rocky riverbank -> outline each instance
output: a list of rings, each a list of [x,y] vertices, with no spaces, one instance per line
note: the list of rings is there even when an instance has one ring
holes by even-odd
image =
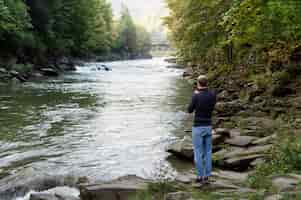
[[[12,181],[10,177],[5,178],[0,186],[0,199],[10,199],[19,193],[20,197],[27,193],[28,200],[73,200],[77,199],[86,200],[117,200],[121,199],[130,200],[182,200],[215,199],[265,199],[269,200],[288,199],[299,199],[301,190],[300,163],[299,155],[301,155],[299,139],[300,138],[301,122],[301,83],[300,79],[286,87],[296,91],[279,97],[270,96],[266,93],[259,93],[255,84],[246,84],[240,79],[229,76],[221,87],[213,87],[218,93],[218,105],[215,113],[213,141],[214,147],[214,171],[211,184],[202,186],[194,183],[195,173],[193,169],[178,172],[176,176],[171,179],[165,179],[163,173],[160,179],[155,181],[147,180],[134,176],[126,176],[110,182],[89,181],[85,178],[63,177],[38,177],[27,175],[31,180],[23,180],[21,176],[16,177],[16,182]],[[193,151],[191,141],[191,129],[188,125],[182,131],[185,136],[180,138],[166,149],[172,157],[183,163],[193,164]],[[195,72],[190,68],[189,75],[184,77],[193,83],[196,76]],[[74,195],[70,195],[70,187],[75,189]],[[31,190],[38,191],[29,193]],[[288,136],[292,140],[287,140]],[[21,179],[23,183],[19,184]],[[217,81],[221,81],[222,77]]]
[[[54,77],[58,76],[63,73],[69,71],[76,71],[76,66],[83,65],[82,61],[77,60],[70,58],[64,57],[60,59],[55,59],[51,60],[51,59],[43,64],[22,63],[18,63],[17,59],[12,58],[5,61],[0,62],[0,82],[25,82],[31,80],[37,79],[41,79],[47,77]]]

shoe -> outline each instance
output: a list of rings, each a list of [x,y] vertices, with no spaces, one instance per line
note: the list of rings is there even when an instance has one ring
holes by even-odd
[[[210,180],[209,177],[204,177],[203,179],[203,183],[207,185],[210,184]]]
[[[194,181],[197,183],[198,183],[202,184],[203,182],[203,178],[201,177],[196,177],[198,178]]]

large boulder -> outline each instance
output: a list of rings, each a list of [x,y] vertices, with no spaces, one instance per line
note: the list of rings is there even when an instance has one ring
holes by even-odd
[[[183,139],[176,142],[172,144],[168,147],[167,152],[171,153],[176,156],[180,158],[185,159],[193,160],[194,155],[192,141],[191,137],[184,137]]]
[[[29,200],[59,200],[58,197],[57,198],[54,194],[38,193],[33,193],[32,195],[31,193]]]
[[[40,70],[41,72],[44,76],[55,77],[59,76],[59,72],[55,69],[51,67],[47,67],[49,68],[41,68]]]
[[[133,195],[137,192],[146,189],[147,185],[150,182],[146,180],[135,176],[126,176],[108,183],[98,183],[83,185],[80,186],[80,195],[81,199],[88,200],[127,200]]]
[[[264,158],[266,154],[272,147],[272,145],[266,145],[262,146],[255,146],[247,148],[236,147],[232,147],[227,149],[223,149],[213,154],[214,159],[219,166],[222,167],[233,170],[238,171],[242,171],[252,167],[252,162],[253,162],[258,159]]]

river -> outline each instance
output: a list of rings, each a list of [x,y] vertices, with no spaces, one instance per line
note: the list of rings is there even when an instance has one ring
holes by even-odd
[[[93,180],[110,180],[124,175],[133,174],[148,178],[153,177],[162,165],[169,166],[171,171],[174,170],[166,160],[167,154],[164,149],[183,131],[183,119],[187,117],[185,109],[191,90],[186,81],[181,78],[182,70],[172,68],[168,68],[168,64],[161,58],[104,63],[112,69],[111,72],[96,70],[102,63],[88,63],[82,67],[78,67],[76,71],[57,78],[27,83],[23,85],[0,85],[0,170],[1,178],[20,175],[30,171],[36,174],[59,175],[75,175],[86,176]]]

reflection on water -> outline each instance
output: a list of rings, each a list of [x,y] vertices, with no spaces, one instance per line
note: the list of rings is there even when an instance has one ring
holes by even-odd
[[[54,79],[22,85],[0,85],[0,172],[19,173],[28,169],[33,169],[36,173],[59,174],[73,173],[92,178],[106,180],[129,174],[135,174],[141,176],[149,176],[158,168],[157,164],[166,158],[165,148],[175,137],[175,133],[182,129],[181,120],[186,117],[185,108],[191,92],[186,82],[180,78],[181,70],[165,68],[168,64],[159,59],[130,61],[106,63],[114,70],[110,72],[94,70],[102,63],[90,63],[73,73]]]

